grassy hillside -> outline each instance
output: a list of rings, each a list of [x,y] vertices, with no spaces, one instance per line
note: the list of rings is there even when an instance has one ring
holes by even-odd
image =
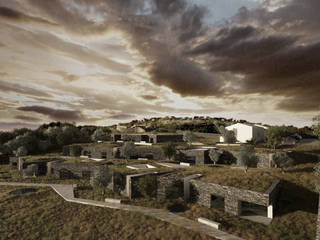
[[[98,240],[125,239],[208,239],[214,239],[185,229],[136,213],[89,206],[66,202],[50,189],[44,188],[35,193],[30,193],[20,196],[9,195],[8,193],[16,188],[0,186],[0,240],[17,240],[21,239],[25,240],[38,239],[47,240],[52,239],[67,240],[72,239],[87,240],[100,239]]]

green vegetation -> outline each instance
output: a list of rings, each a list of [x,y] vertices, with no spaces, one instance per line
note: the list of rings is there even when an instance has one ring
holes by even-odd
[[[1,218],[0,231],[0,240],[15,239],[15,240],[54,239],[68,240],[73,239],[86,240],[99,239],[103,240],[116,239],[195,239],[214,239],[195,232],[190,231],[155,219],[138,213],[96,207],[66,202],[58,195],[50,189],[44,188],[35,193],[29,193],[24,195],[18,196],[9,195],[8,193],[16,188],[0,186],[0,214]]]
[[[320,115],[318,115],[313,118],[313,122],[312,129],[314,134],[320,138]]]
[[[254,146],[253,145],[243,144],[245,145],[241,145],[240,150],[240,155],[239,162],[240,160],[240,165],[247,167],[251,167],[256,168],[257,166],[258,161],[258,157],[255,154],[254,150]]]
[[[215,164],[219,161],[219,159],[222,154],[222,153],[217,151],[217,149],[210,149],[209,152],[209,156],[212,162]]]
[[[176,152],[176,144],[172,143],[167,143],[163,145],[162,144],[162,149],[165,156],[168,160],[170,160],[175,156]]]
[[[292,160],[286,153],[282,152],[276,152],[273,156],[273,160],[276,166],[277,167],[282,168],[280,169],[285,168],[292,167],[294,164],[293,158]]]
[[[219,129],[220,133],[223,135],[224,141],[225,143],[229,143],[229,144],[237,142],[236,141],[235,133],[233,131],[229,131],[222,126],[220,126]]]
[[[137,182],[134,182],[135,187],[140,195],[141,195],[145,198],[152,198],[156,197],[157,191],[157,177],[154,175],[145,175],[147,176],[140,177]]]
[[[131,159],[129,158],[134,154],[135,148],[135,144],[132,142],[125,142],[122,148],[122,152],[123,156],[127,159]]]
[[[95,188],[100,188],[102,191],[102,195],[104,195],[105,189],[112,180],[112,173],[108,168],[107,166],[103,165],[99,166],[96,166],[93,171],[92,175],[90,179],[90,184]]]

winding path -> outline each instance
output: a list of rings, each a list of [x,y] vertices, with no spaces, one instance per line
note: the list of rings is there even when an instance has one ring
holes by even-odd
[[[196,231],[221,240],[243,240],[243,239],[200,223],[191,220],[161,209],[157,209],[130,205],[114,203],[109,203],[91,200],[76,198],[74,196],[74,189],[77,185],[51,184],[23,183],[13,182],[0,182],[0,186],[16,186],[39,187],[50,187],[57,193],[66,201],[94,206],[103,207],[128,211],[140,212],[141,213],[175,225],[181,227],[194,231]]]

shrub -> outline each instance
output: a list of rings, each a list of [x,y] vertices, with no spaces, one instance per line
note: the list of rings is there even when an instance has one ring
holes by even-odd
[[[97,188],[97,187],[102,189],[102,195],[104,195],[105,191],[105,189],[112,180],[113,173],[107,166],[103,165],[101,166],[96,166],[93,171],[92,175],[90,179],[90,183],[92,186]]]
[[[250,145],[242,145],[240,149],[240,165],[242,165],[248,167],[257,167],[258,159],[254,152],[254,146]]]
[[[176,152],[176,145],[173,143],[166,143],[168,144],[164,144],[162,147],[162,149],[164,153],[165,157],[167,157],[170,161],[171,159],[171,158],[175,156]]]
[[[277,152],[273,154],[272,159],[276,166],[277,167],[282,168],[286,168],[291,167],[295,164],[294,163],[293,159],[288,156],[287,153],[283,152]]]
[[[70,156],[74,156],[75,157],[80,156],[82,151],[82,147],[79,145],[71,145],[69,149],[70,153]]]
[[[22,146],[18,148],[16,152],[16,155],[17,157],[22,156],[26,156],[28,153],[27,149],[25,148],[27,147]]]
[[[215,165],[219,160],[221,155],[223,154],[220,152],[216,149],[210,149],[209,154],[210,159],[214,162]]]
[[[149,175],[139,178],[137,182],[135,182],[134,186],[137,191],[144,197],[149,198],[156,197],[157,191],[157,180],[156,176],[152,175]]]
[[[125,142],[122,148],[122,152],[123,156],[127,159],[131,159],[129,158],[134,154],[135,148],[135,144],[132,142]]]

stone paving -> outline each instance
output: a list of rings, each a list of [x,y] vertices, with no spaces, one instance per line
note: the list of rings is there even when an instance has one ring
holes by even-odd
[[[75,203],[107,208],[118,209],[127,211],[131,211],[138,212],[175,225],[181,227],[194,231],[202,233],[220,240],[244,240],[238,237],[197,222],[191,220],[161,209],[156,209],[138,206],[114,203],[109,203],[91,200],[86,199],[74,198],[74,191],[75,185],[53,184],[22,183],[12,182],[0,182],[0,186],[22,186],[45,187],[50,187],[62,197],[66,201]]]

